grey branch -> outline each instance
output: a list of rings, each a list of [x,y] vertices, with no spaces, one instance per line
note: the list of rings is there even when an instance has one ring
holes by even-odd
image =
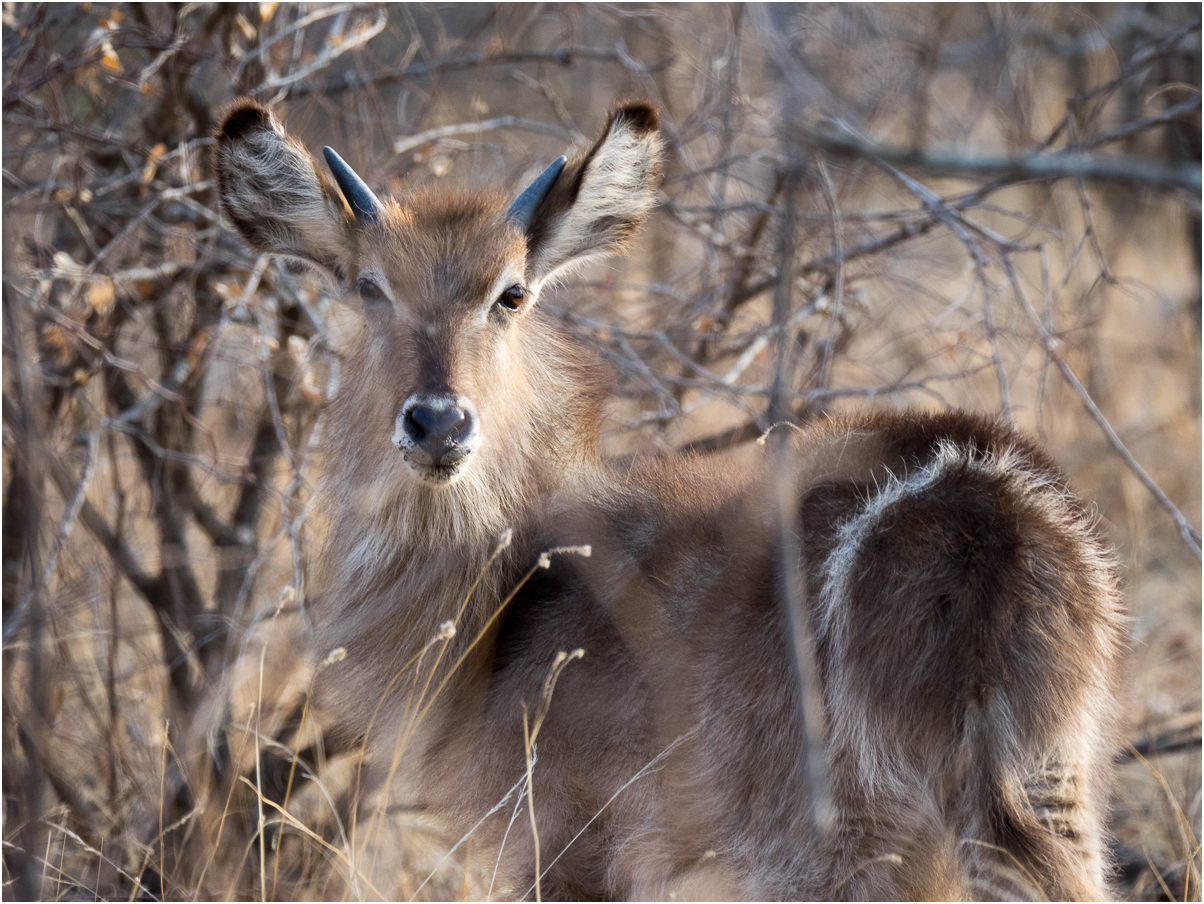
[[[1095,181],[1120,181],[1156,188],[1184,188],[1199,192],[1201,188],[1201,168],[1199,163],[1163,163],[1139,158],[1093,154],[1081,152],[1050,152],[1011,156],[942,147],[915,149],[874,143],[842,128],[829,128],[805,131],[805,139],[818,149],[837,156],[860,158],[904,168],[915,169],[937,176],[1000,178],[1015,181],[1079,178]]]
[[[1167,108],[1161,112],[1145,119],[1127,123],[1113,130],[1080,143],[1079,148],[1086,149],[1097,147],[1110,142],[1121,140],[1149,128],[1169,122],[1198,110],[1201,106],[1201,98],[1197,95],[1185,101]]]
[[[510,115],[505,115],[481,121],[458,123],[430,129],[418,134],[399,138],[394,142],[393,149],[394,154],[400,154],[439,140],[460,135],[475,134],[499,128],[517,127],[560,138],[571,137],[566,129],[557,125]]]
[[[324,84],[317,84],[311,81],[294,83],[288,87],[287,99],[294,100],[313,94],[331,95],[350,90],[358,90],[369,85],[378,85],[405,81],[409,79],[426,77],[436,73],[501,65],[514,65],[531,62],[545,62],[567,67],[579,59],[615,61],[638,73],[648,74],[660,71],[672,63],[672,57],[650,64],[639,63],[619,49],[571,46],[549,51],[530,51],[507,53],[479,53],[461,57],[380,70],[367,74],[349,72],[340,78],[333,78]]]

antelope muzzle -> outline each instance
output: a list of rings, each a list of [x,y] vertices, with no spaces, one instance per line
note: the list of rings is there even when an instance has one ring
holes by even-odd
[[[408,398],[397,415],[391,442],[402,452],[405,460],[421,479],[430,484],[448,484],[461,474],[468,460],[480,444],[477,413],[471,402],[463,396],[416,394]]]

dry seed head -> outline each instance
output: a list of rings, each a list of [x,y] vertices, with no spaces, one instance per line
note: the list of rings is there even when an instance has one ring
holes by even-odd
[[[587,558],[591,556],[592,552],[592,548],[590,544],[585,544],[574,546],[554,547],[540,554],[536,567],[546,569],[550,567],[550,557],[553,555],[566,554],[573,554],[580,555]]]
[[[330,652],[322,664],[324,666],[329,665],[343,661],[347,655],[346,647],[337,647]]]
[[[513,529],[507,528],[500,537],[494,554],[499,553],[510,546],[513,536]]]
[[[273,611],[272,616],[274,618],[278,616],[286,605],[292,602],[296,599],[296,592],[295,588],[292,584],[288,584],[283,589]]]

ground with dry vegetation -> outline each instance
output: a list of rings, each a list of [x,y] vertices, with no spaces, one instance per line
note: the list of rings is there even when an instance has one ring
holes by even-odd
[[[244,94],[268,103],[313,150],[331,143],[383,194],[429,183],[521,185],[542,164],[596,131],[615,98],[643,95],[661,107],[669,157],[658,207],[629,261],[594,270],[544,303],[618,372],[607,448],[743,456],[770,423],[869,407],[994,411],[1041,438],[1097,511],[1120,559],[1135,639],[1130,749],[1121,752],[1113,825],[1121,896],[1199,900],[1201,641],[1200,9],[1196,5],[676,6],[8,4],[3,7],[3,565],[3,893],[6,898],[479,897],[489,892],[489,865],[475,860],[470,839],[454,851],[415,814],[357,798],[357,751],[327,745],[305,699],[314,668],[351,667],[305,646],[306,562],[321,545],[321,515],[309,508],[319,474],[324,403],[337,384],[341,317],[320,283],[250,254],[220,218],[213,190],[209,136],[223,105]]]

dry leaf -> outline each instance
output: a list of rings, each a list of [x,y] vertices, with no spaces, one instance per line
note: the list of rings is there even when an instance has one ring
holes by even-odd
[[[42,328],[41,335],[43,344],[55,355],[60,362],[65,362],[72,354],[73,346],[67,333],[62,327],[56,324],[47,324]]]
[[[324,390],[316,385],[315,377],[312,369],[306,369],[304,373],[303,378],[298,387],[301,393],[308,401],[319,404],[323,403],[326,399]]]
[[[256,29],[241,12],[235,18],[235,23],[241,32],[244,38],[249,41],[256,37]]]
[[[104,52],[99,65],[106,70],[114,74],[120,74],[122,71],[122,66],[116,53],[110,45],[106,42],[103,46]]]
[[[102,275],[89,285],[87,293],[87,302],[99,316],[104,316],[112,311],[115,300],[115,287],[113,281],[108,276]]]
[[[157,143],[149,152],[147,161],[143,169],[140,179],[143,184],[147,184],[153,179],[159,163],[159,159],[166,151],[166,145],[163,143]]]
[[[241,294],[241,286],[238,282],[230,280],[217,280],[212,283],[213,290],[226,302],[236,300]]]
[[[187,357],[190,370],[195,370],[204,356],[206,350],[209,342],[209,332],[205,329],[201,329],[190,343],[187,353]]]
[[[58,251],[53,254],[53,259],[54,267],[66,274],[73,275],[78,275],[83,273],[83,269],[66,251]],[[62,190],[70,192],[67,188]]]

